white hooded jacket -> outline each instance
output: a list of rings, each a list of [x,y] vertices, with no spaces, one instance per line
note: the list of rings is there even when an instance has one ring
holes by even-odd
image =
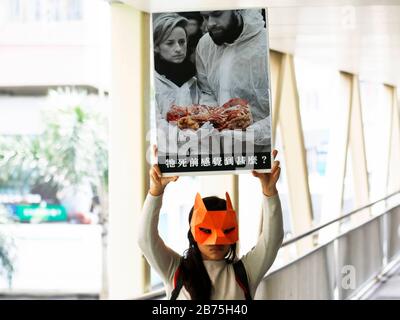
[[[243,98],[249,101],[254,124],[248,128],[255,129],[255,143],[265,145],[270,143],[270,114],[269,89],[268,52],[267,33],[260,10],[241,10],[243,21],[243,30],[240,36],[231,44],[227,43],[220,45],[215,44],[207,32],[200,40],[196,52],[196,65],[199,88],[201,92],[200,103],[210,105],[222,105],[232,98]]]
[[[194,76],[190,79],[180,87],[164,76],[159,74],[158,72],[154,71],[155,75],[155,87],[156,109],[161,117],[161,118],[166,119],[166,113],[170,110],[171,106],[175,104],[181,106],[189,106],[193,104],[197,104],[199,100],[199,97],[196,78]]]
[[[195,76],[191,78],[180,87],[163,75],[154,70],[155,88],[156,115],[157,127],[157,137],[159,152],[160,154],[172,152],[171,149],[166,149],[168,144],[169,137],[177,137],[179,132],[182,140],[177,141],[178,148],[182,147],[186,142],[186,138],[184,132],[178,129],[177,126],[169,124],[166,119],[166,115],[173,105],[184,106],[188,106],[199,103],[199,91],[197,85],[197,80]]]

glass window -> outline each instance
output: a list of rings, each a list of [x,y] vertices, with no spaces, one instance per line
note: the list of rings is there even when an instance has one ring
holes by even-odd
[[[333,123],[331,114],[337,109],[338,105],[339,74],[336,69],[331,68],[304,60],[296,57],[295,61],[296,77],[299,95],[301,119],[307,158],[308,178],[312,203],[314,223],[317,224],[321,222],[321,209],[324,200],[324,196],[329,192],[326,171],[328,150]]]
[[[240,235],[240,255],[242,255],[249,251],[256,243],[259,235],[262,210],[262,192],[259,180],[250,174],[241,174],[239,177],[239,213]],[[285,162],[284,156],[284,152],[278,128],[278,133],[276,139],[275,147],[279,152],[277,159],[280,161],[281,171],[281,176],[278,182],[277,186],[279,193],[283,212],[284,228],[285,237],[290,237],[293,232],[292,223],[290,213],[287,182]]]
[[[239,174],[239,216],[240,236],[239,256],[240,256],[246,253],[255,245],[259,235],[262,207],[262,192],[260,183],[258,178],[254,177],[251,173],[247,174]]]
[[[62,25],[54,29],[49,17],[58,10],[61,18],[66,16],[71,7],[78,11],[82,9],[83,0],[1,0],[0,5],[0,37],[6,50],[0,51],[3,64],[1,70],[4,79],[8,79],[14,85],[3,90],[0,94],[0,233],[13,243],[12,247],[14,271],[11,286],[2,281],[4,273],[0,269],[0,290],[5,292],[9,289],[15,292],[22,290],[28,294],[36,294],[46,292],[74,293],[85,292],[97,298],[102,288],[103,264],[102,258],[106,232],[108,177],[108,132],[109,100],[107,96],[109,73],[97,73],[105,63],[110,48],[107,36],[101,44],[93,43],[94,33],[82,41],[75,36],[80,29]],[[89,7],[94,16],[99,18],[84,21],[91,30],[110,29],[106,18],[110,9],[107,3],[100,1],[90,1]],[[72,54],[70,46],[61,46],[61,42],[71,44],[71,39],[76,39]],[[72,89],[58,87],[60,83],[70,83]],[[103,81],[104,87],[92,81],[91,77]],[[88,66],[88,60],[93,64],[93,68]],[[84,62],[85,68],[80,67],[80,62]],[[3,22],[7,23],[6,28],[2,28]],[[61,67],[67,65],[66,72]],[[41,23],[33,26],[29,23]]]
[[[370,197],[371,202],[383,197],[386,193],[386,185],[387,177],[386,170],[383,166],[387,166],[390,130],[390,90],[387,90],[383,85],[364,81],[360,81],[360,88],[363,126],[365,142],[367,163]]]

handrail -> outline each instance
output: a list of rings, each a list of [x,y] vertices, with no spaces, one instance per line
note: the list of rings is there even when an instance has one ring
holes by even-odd
[[[351,211],[348,213],[337,218],[331,220],[321,225],[301,234],[293,238],[283,242],[282,247],[289,245],[302,239],[330,225],[346,218],[361,211],[373,206],[374,205],[382,201],[384,201],[394,196],[395,195],[400,193],[400,190],[399,190],[381,199],[375,201],[369,204]]]
[[[135,298],[135,300],[154,300],[158,298],[161,298],[166,296],[166,292],[164,288],[156,290],[154,290],[146,293]]]

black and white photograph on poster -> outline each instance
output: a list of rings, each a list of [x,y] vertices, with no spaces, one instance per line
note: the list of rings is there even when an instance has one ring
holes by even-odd
[[[255,170],[262,172],[271,172],[271,108],[267,14],[265,9],[156,13],[152,14],[152,65],[155,109],[155,118],[157,132],[158,164],[164,175],[237,173]]]

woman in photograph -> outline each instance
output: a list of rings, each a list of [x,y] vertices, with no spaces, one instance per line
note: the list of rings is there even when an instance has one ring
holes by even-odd
[[[158,166],[154,164],[149,173],[151,182],[149,191],[144,204],[139,229],[139,245],[148,262],[156,270],[163,280],[165,285],[167,298],[173,300],[249,300],[253,299],[258,286],[273,263],[283,240],[283,227],[281,206],[276,184],[280,175],[279,161],[275,161],[271,173],[260,173],[253,171],[253,175],[260,180],[263,200],[263,208],[262,231],[255,246],[239,260],[236,255],[236,245],[239,238],[237,218],[228,194],[226,194],[226,200],[215,197],[202,198],[197,193],[194,205],[189,214],[189,221],[190,227],[188,233],[189,247],[182,257],[166,245],[159,235],[158,230],[159,215],[163,200],[164,189],[172,181],[177,181],[178,177],[163,177]],[[275,149],[272,156],[276,157],[277,153]],[[251,214],[244,212],[240,214]]]
[[[199,99],[198,94],[195,65],[190,60],[187,54],[188,35],[185,29],[189,20],[175,13],[162,14],[156,18],[153,24],[154,62],[155,70],[155,91],[156,103],[158,112],[162,119],[165,119],[166,114],[173,105],[188,106],[193,104],[197,104]]]

